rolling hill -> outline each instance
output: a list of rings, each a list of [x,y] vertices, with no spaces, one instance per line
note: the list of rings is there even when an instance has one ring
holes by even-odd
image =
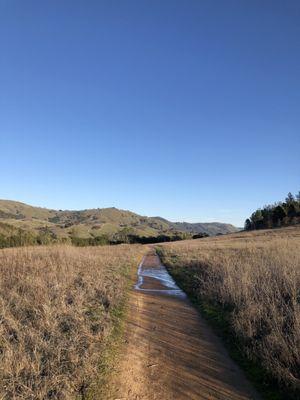
[[[144,237],[163,235],[174,235],[178,233],[205,233],[209,235],[224,234],[237,231],[237,228],[230,224],[216,223],[198,223],[172,222],[160,217],[148,217],[139,215],[130,211],[113,208],[105,208],[89,209],[77,211],[69,210],[55,210],[31,206],[20,202],[7,200],[0,200],[0,234],[5,236],[14,232],[20,229],[25,232],[29,232],[33,235],[37,235],[46,230],[59,239],[74,237],[83,239],[94,238],[103,235],[113,236],[126,229],[131,234]]]

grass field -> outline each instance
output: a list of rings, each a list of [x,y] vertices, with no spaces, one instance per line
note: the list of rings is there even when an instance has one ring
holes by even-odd
[[[69,246],[55,246],[7,249],[0,252],[0,398],[5,400],[18,399],[70,399],[79,398],[87,392],[91,384],[99,380],[99,364],[103,370],[103,355],[107,353],[106,344],[118,321],[120,309],[123,307],[130,274],[138,264],[146,248],[136,245],[123,245],[110,247],[76,248]]]
[[[69,399],[86,398],[101,379],[101,375],[105,370],[115,329],[119,323],[126,296],[130,275],[136,268],[147,248],[139,245],[126,245],[77,248],[65,245],[28,247],[0,250],[0,398],[4,400],[17,399]],[[206,315],[217,321],[224,328],[223,332],[245,357],[264,368],[255,371],[261,375],[267,371],[270,378],[276,380],[286,391],[291,398],[299,398],[300,364],[300,226],[288,228],[235,234],[205,239],[167,243],[159,246],[159,251],[170,272]],[[272,393],[269,398],[277,398]]]
[[[300,226],[290,228],[234,234],[219,237],[164,244],[159,248],[163,261],[176,280],[202,309],[205,314],[219,320],[219,327],[223,324],[223,334],[237,345],[242,354],[264,368],[257,373],[261,374],[265,371],[284,388],[291,398],[300,398]],[[260,380],[266,379],[260,375]]]

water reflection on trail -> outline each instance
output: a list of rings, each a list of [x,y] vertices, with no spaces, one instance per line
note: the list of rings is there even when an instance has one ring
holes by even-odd
[[[118,389],[109,400],[116,399],[131,400],[136,399],[151,400],[155,399],[170,400],[209,400],[261,400],[239,369],[230,359],[222,344],[175,283],[161,262],[154,249],[150,249],[138,269],[138,281],[130,296],[128,312],[128,321],[126,325],[126,344],[123,357],[120,362],[114,383],[109,385]]]
[[[134,288],[139,291],[155,293],[168,295],[172,295],[182,297],[186,297],[185,293],[179,288],[164,266],[157,262],[158,256],[157,257],[156,262],[151,265],[145,265],[145,256],[138,268],[138,281]]]

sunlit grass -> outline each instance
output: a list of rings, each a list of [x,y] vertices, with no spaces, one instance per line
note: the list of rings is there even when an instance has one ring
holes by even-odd
[[[292,228],[237,234],[220,237],[173,243],[167,244],[161,247],[164,261],[172,274],[188,293],[207,307],[211,304],[223,309],[224,314],[228,316],[231,339],[238,341],[243,353],[251,360],[258,360],[265,369],[282,385],[289,388],[290,392],[299,391],[300,385],[300,226]]]
[[[99,365],[103,368],[102,355],[107,354],[106,344],[120,315],[118,311],[123,304],[130,274],[137,265],[145,249],[137,245],[123,245],[110,247],[76,248],[69,246],[56,246],[7,249],[0,252],[0,399],[72,399],[86,392],[91,383],[99,381]]]

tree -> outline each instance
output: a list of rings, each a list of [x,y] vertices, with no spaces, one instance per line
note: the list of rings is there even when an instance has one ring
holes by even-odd
[[[292,218],[296,216],[297,215],[297,211],[295,203],[289,203],[287,207],[287,213],[288,217]]]
[[[134,233],[131,227],[126,227],[122,229],[114,235],[114,239],[116,242],[123,243],[130,243],[130,235],[134,234]]]
[[[247,219],[246,220],[244,226],[245,230],[249,230],[253,229],[253,226],[249,218]]]
[[[272,219],[274,224],[276,225],[280,225],[281,221],[286,217],[286,212],[283,206],[281,205],[279,205],[275,207],[272,214]]]
[[[285,201],[287,205],[291,204],[295,202],[295,199],[291,192],[289,192],[285,200]]]
[[[287,195],[285,202],[277,202],[270,205],[265,205],[262,209],[258,209],[252,213],[251,217],[245,221],[245,230],[267,228],[272,228],[278,226],[284,225],[288,225],[300,223],[300,190],[295,197],[290,191]]]
[[[272,220],[272,213],[273,207],[270,205],[265,205],[262,211],[263,221],[264,228],[272,228],[273,223]]]
[[[208,237],[210,236],[206,233],[196,233],[198,234],[194,234],[192,237],[192,239],[196,239]]]
[[[40,228],[39,233],[39,234],[37,237],[37,243],[41,245],[46,245],[55,242],[55,241],[57,238],[56,234],[50,230],[51,229],[47,226]]]
[[[263,228],[263,217],[262,212],[259,208],[258,210],[257,209],[251,216],[251,220],[255,228],[255,229],[259,229]]]

